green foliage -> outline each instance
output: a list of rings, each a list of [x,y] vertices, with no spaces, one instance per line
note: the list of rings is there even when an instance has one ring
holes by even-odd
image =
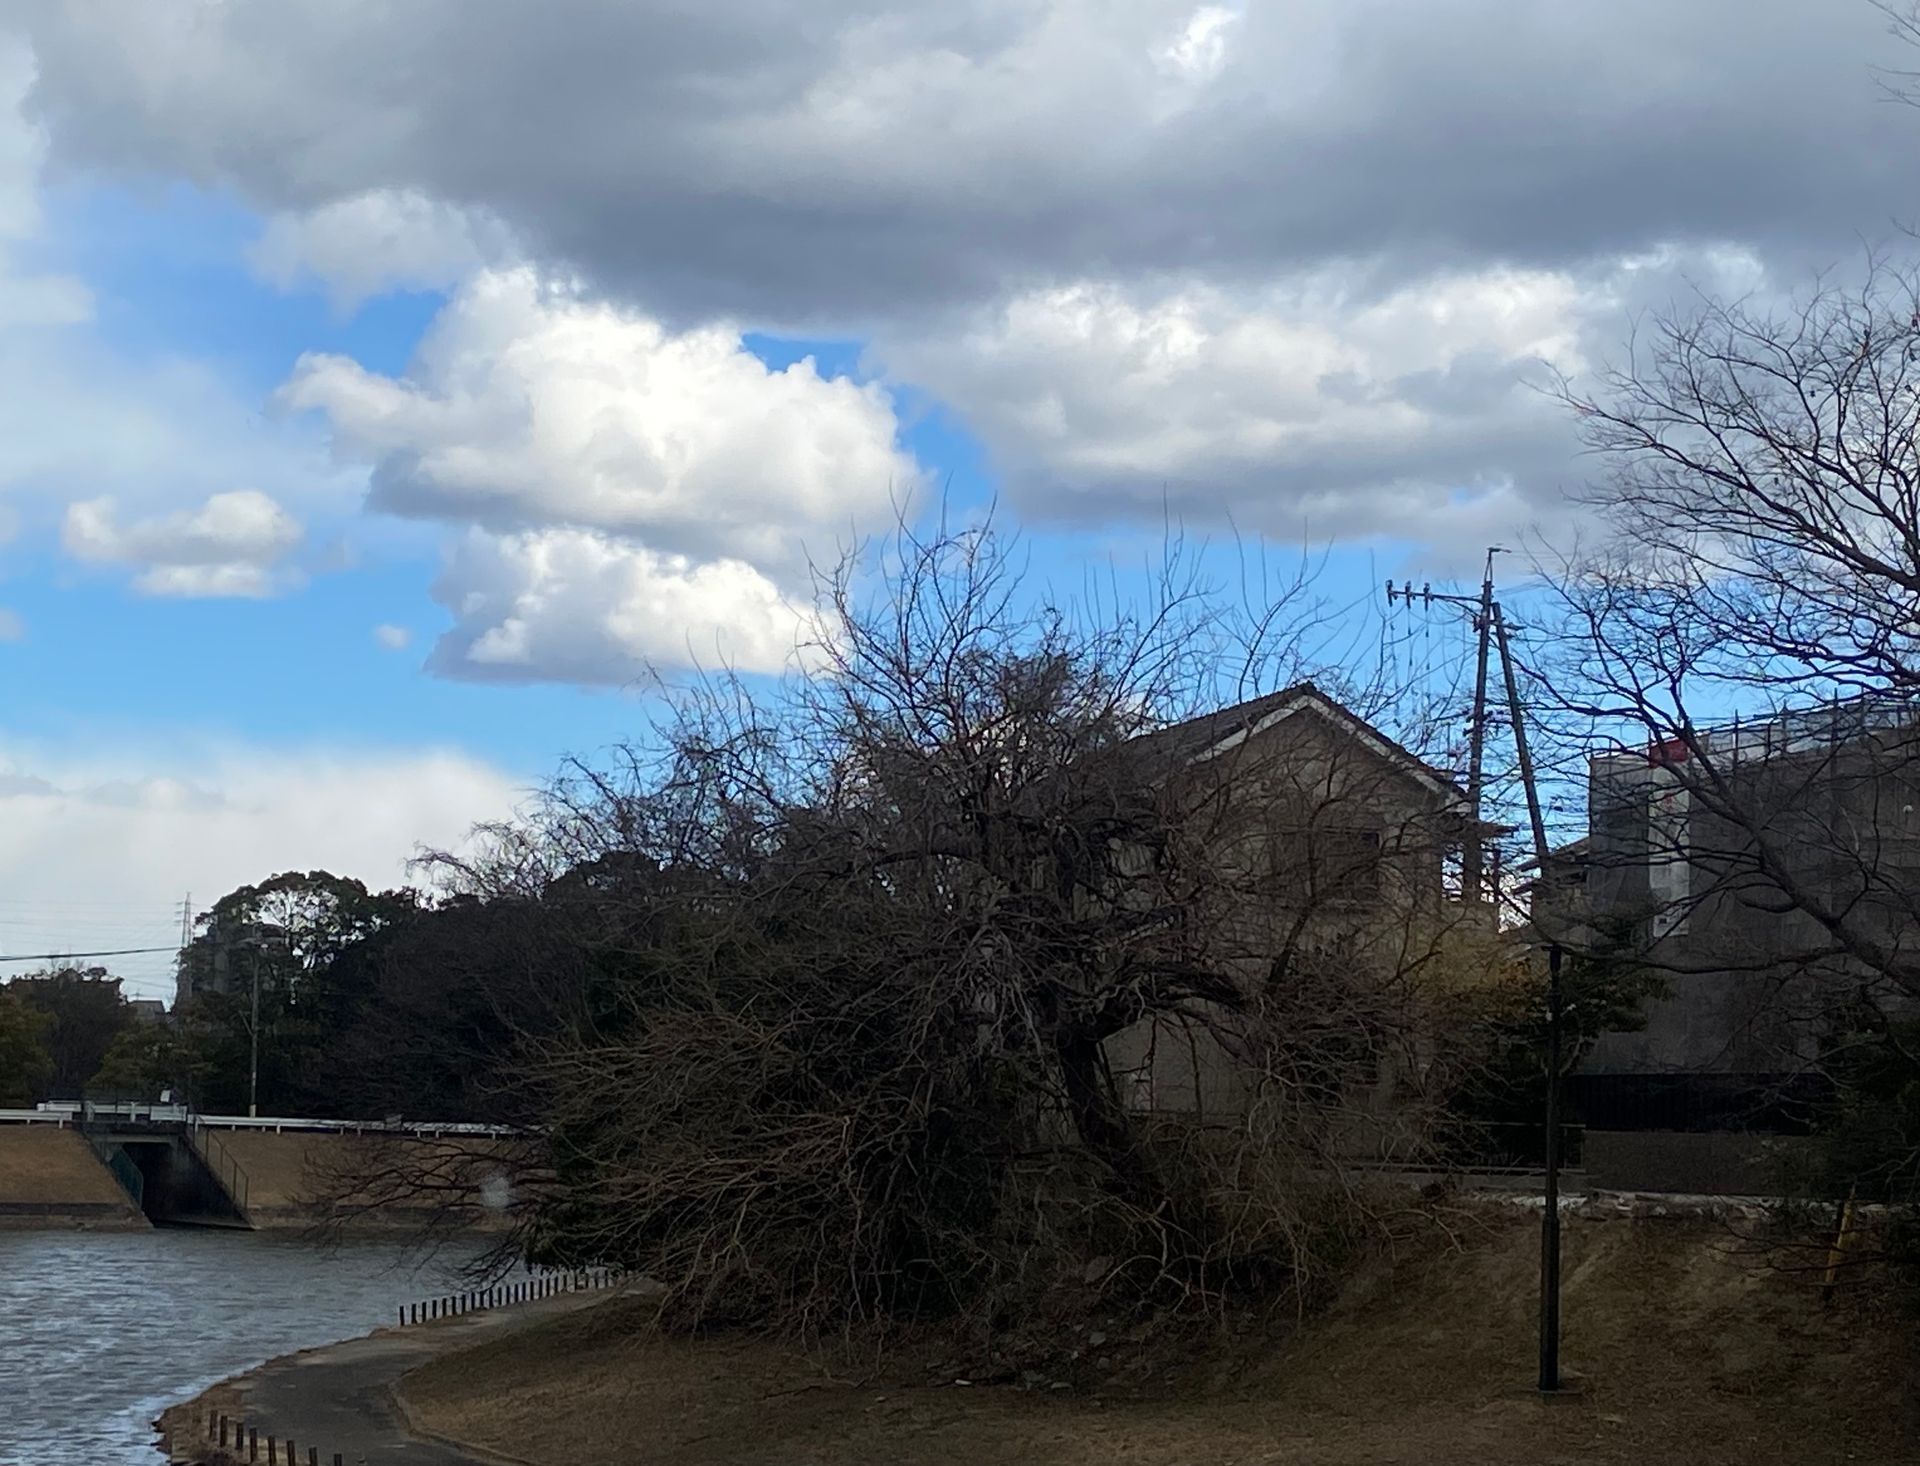
[[[46,1013],[9,988],[0,988],[0,1107],[25,1108],[43,1097],[54,1064],[47,1043],[47,1033],[53,1021]]]
[[[337,1114],[343,1099],[337,1044],[369,999],[364,950],[386,930],[419,914],[418,894],[408,889],[373,894],[358,880],[315,872],[287,872],[228,893],[197,919],[198,932],[179,958],[183,991],[191,995],[178,1012],[171,1067],[198,1109],[214,1112],[243,1113],[249,1100],[254,1028],[258,1025],[258,1103],[263,1113],[311,1110]]]
[[[1471,1071],[1452,1104],[1454,1146],[1467,1159],[1503,1163],[1532,1162],[1543,1154],[1549,1027],[1549,971],[1544,949],[1531,945],[1511,964],[1500,980],[1474,994],[1485,1059]],[[1561,976],[1562,1074],[1571,1072],[1602,1034],[1637,1031],[1645,1025],[1644,1004],[1667,991],[1665,975],[1639,958],[1635,926],[1625,922],[1600,928],[1582,949],[1563,952]]]
[[[168,1091],[185,1095],[199,1066],[191,1035],[170,1018],[157,1021],[137,1021],[123,1026],[110,1045],[88,1088],[99,1092],[155,1100]]]
[[[1855,1194],[1860,1200],[1920,1208],[1920,1020],[1887,1023],[1876,1020],[1831,1041],[1826,1066],[1833,1090],[1816,1121],[1818,1168],[1813,1180],[1819,1194]]]
[[[35,1099],[77,1098],[94,1075],[119,1032],[132,1020],[121,990],[121,980],[108,975],[104,969],[67,967],[18,977],[8,984],[6,990],[45,1018],[44,1039],[50,1063],[42,1082],[35,1088]]]

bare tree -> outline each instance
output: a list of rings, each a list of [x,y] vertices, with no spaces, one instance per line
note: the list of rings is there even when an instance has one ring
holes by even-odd
[[[1553,566],[1561,637],[1539,689],[1572,718],[1591,801],[1585,910],[1636,918],[1648,958],[1674,974],[1677,1003],[1694,1005],[1693,1052],[1666,1056],[1683,1067],[1773,1077],[1816,1099],[1851,1071],[1861,1047],[1905,1053],[1920,987],[1920,645],[1920,364],[1920,280],[1874,260],[1856,285],[1825,284],[1792,308],[1707,300],[1653,322],[1626,363],[1589,390],[1562,389],[1606,471],[1584,495],[1602,520],[1603,537]],[[1855,1179],[1880,1191],[1913,1191],[1917,1133],[1887,1153],[1885,1174]]]
[[[656,739],[598,768],[574,767],[535,806],[440,873],[472,898],[529,913],[567,976],[564,1020],[526,1028],[505,1076],[536,1120],[512,1180],[522,1244],[548,1260],[611,1262],[652,1272],[689,1314],[799,1321],[989,1305],[1069,1254],[1110,1257],[1109,1286],[1213,1298],[1258,1279],[1300,1287],[1369,1211],[1355,1158],[1421,1152],[1436,1091],[1457,1073],[1455,1037],[1441,1026],[1494,924],[1445,893],[1442,870],[1465,813],[1448,779],[1331,698],[1289,687],[1324,630],[1303,580],[1244,614],[1196,582],[1173,552],[1141,607],[1086,614],[1038,603],[1011,548],[988,528],[898,535],[875,581],[852,559],[828,579],[810,668],[768,696],[716,677],[684,696]],[[1380,716],[1393,689],[1348,676],[1345,700]],[[1220,711],[1221,683],[1272,695]],[[1394,727],[1404,740],[1443,735],[1415,713]]]

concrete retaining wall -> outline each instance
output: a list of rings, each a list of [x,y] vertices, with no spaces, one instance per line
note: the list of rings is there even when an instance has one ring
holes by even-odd
[[[76,1131],[40,1125],[0,1125],[0,1227],[66,1225],[145,1227],[148,1222],[84,1137]]]
[[[439,1176],[449,1199],[477,1199],[477,1191],[461,1192],[453,1180],[470,1171],[475,1188],[484,1180],[486,1141],[469,1139],[444,1142],[364,1136],[338,1132],[247,1130],[217,1131],[220,1145],[246,1175],[248,1220],[259,1229],[308,1227],[328,1214],[325,1199],[361,1159],[373,1155],[381,1165],[416,1168],[420,1174]],[[398,1205],[355,1215],[355,1227],[412,1227],[431,1219],[438,1207],[437,1202],[420,1206]]]

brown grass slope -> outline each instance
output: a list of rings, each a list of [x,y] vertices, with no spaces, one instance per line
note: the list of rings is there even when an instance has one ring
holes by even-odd
[[[544,1465],[850,1462],[980,1466],[1029,1462],[1075,1466],[1265,1462],[1304,1466],[1360,1466],[1587,1462],[1690,1463],[1886,1462],[1920,1460],[1909,1430],[1911,1327],[1886,1300],[1854,1294],[1826,1308],[1807,1283],[1764,1274],[1728,1250],[1726,1231],[1711,1221],[1573,1220],[1566,1237],[1566,1356],[1588,1379],[1581,1398],[1544,1403],[1524,1388],[1533,1376],[1537,1221],[1514,1213],[1478,1219],[1464,1247],[1419,1246],[1369,1264],[1328,1311],[1275,1338],[1235,1338],[1200,1363],[1153,1360],[1147,1385],[1123,1387],[1127,1352],[1151,1346],[1120,1341],[1087,1352],[1096,1382],[1070,1390],[966,1387],[926,1368],[931,1354],[909,1350],[879,1368],[739,1334],[675,1341],[652,1334],[633,1307],[602,1310],[596,1327],[573,1320],[440,1361],[406,1381],[407,1401],[427,1427]]]
[[[75,1131],[39,1125],[0,1126],[0,1203],[23,1203],[45,1205],[119,1205],[128,1202],[125,1192],[82,1135]]]

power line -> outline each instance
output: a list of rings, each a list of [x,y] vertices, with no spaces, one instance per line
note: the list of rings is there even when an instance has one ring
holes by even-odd
[[[48,960],[57,961],[89,957],[99,957],[170,952],[178,952],[178,946],[160,946],[77,952],[70,951],[0,956],[0,963],[11,963]]]

